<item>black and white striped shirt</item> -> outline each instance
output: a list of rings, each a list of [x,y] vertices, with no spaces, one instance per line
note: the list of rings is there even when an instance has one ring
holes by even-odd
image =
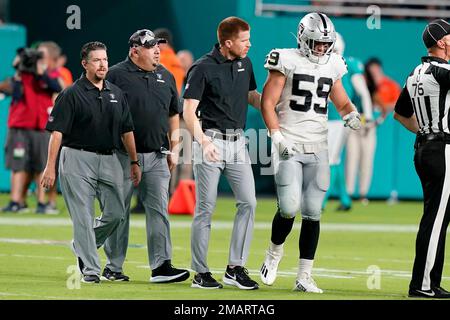
[[[422,63],[415,68],[408,78],[395,107],[395,112],[407,118],[415,114],[419,125],[419,134],[437,133],[439,132],[450,133],[449,125],[450,121],[449,117],[450,99],[450,66],[446,60],[436,57],[428,56],[422,58]]]

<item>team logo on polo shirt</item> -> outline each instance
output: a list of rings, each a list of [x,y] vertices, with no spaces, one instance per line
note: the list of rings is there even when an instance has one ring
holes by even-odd
[[[156,74],[157,78],[157,81],[160,82],[165,83],[165,82],[162,78],[162,74],[158,73]]]
[[[110,102],[116,103],[119,102],[115,99],[115,95],[112,93],[110,93],[110,98],[111,98]]]
[[[238,70],[236,71],[240,72],[245,71],[245,68],[242,68],[242,62],[240,61],[237,62]]]

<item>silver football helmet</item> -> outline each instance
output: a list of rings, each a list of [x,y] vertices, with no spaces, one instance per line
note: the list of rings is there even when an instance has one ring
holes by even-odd
[[[333,50],[336,39],[336,32],[332,22],[325,14],[314,12],[308,14],[301,19],[298,25],[297,36],[297,42],[301,53],[307,57],[312,62],[320,64],[326,64],[328,61]],[[315,50],[317,43],[324,43],[329,45],[326,48],[325,52],[320,52]]]

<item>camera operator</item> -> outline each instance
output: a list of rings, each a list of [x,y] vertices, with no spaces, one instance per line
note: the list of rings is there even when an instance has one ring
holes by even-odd
[[[40,186],[39,181],[46,164],[49,134],[44,130],[53,105],[54,95],[63,89],[64,85],[57,69],[57,61],[62,49],[54,42],[42,42],[37,49],[23,48],[18,50],[13,65],[16,69],[16,73],[11,83],[11,92],[12,98],[8,120],[8,133],[5,151],[6,167],[12,171],[10,203],[1,211],[18,212],[29,211],[25,201],[28,187],[34,178],[36,182],[36,188],[37,203],[36,213],[46,213],[45,190]]]

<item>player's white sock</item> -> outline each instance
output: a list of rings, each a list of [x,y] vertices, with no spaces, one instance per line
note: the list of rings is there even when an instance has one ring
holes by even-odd
[[[279,254],[283,254],[283,249],[284,243],[279,245],[274,244],[271,240],[270,243],[269,250],[274,253]]]
[[[314,260],[304,259],[299,259],[299,266],[298,271],[297,278],[300,278],[303,273],[308,273],[306,274],[311,275],[313,266]]]

